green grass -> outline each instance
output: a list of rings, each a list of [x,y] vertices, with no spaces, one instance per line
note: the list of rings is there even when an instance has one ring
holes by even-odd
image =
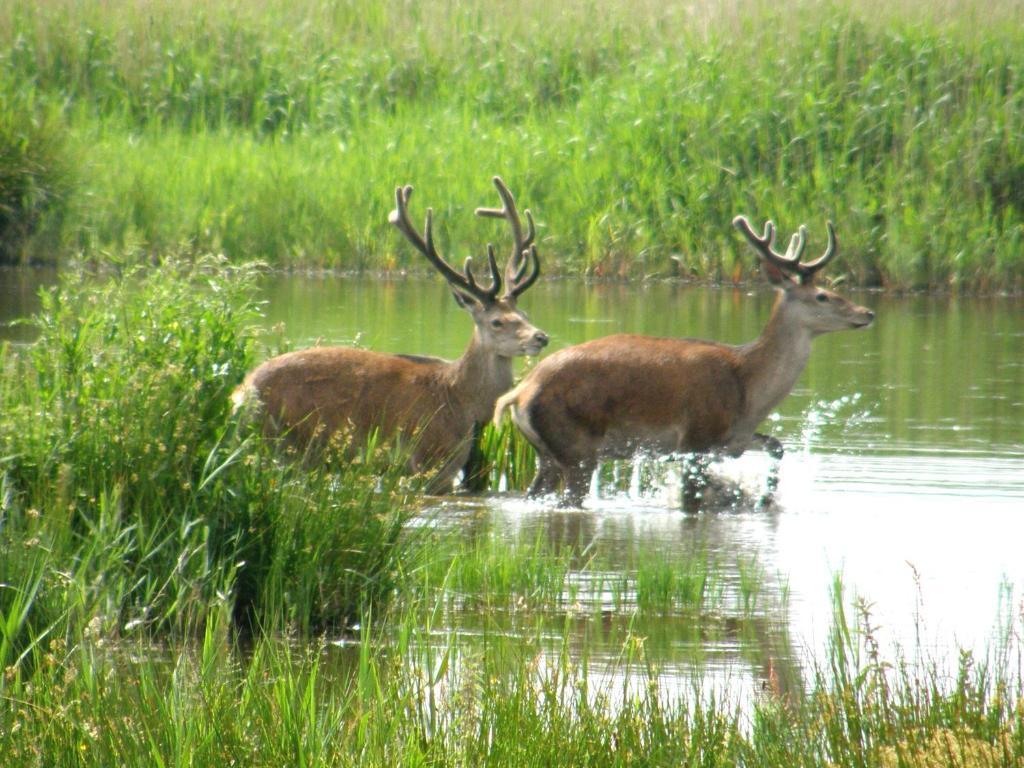
[[[256,358],[255,256],[281,266],[402,269],[416,261],[384,223],[395,183],[417,184],[416,210],[435,206],[442,246],[461,255],[497,235],[470,215],[493,194],[488,177],[498,171],[539,218],[547,271],[634,276],[665,271],[676,254],[686,275],[733,280],[754,266],[726,224],[736,212],[776,217],[784,228],[836,218],[850,280],[870,285],[1021,289],[1021,9],[1013,3],[929,11],[922,2],[896,8],[808,2],[778,10],[757,1],[696,12],[654,3],[528,4],[500,14],[491,2],[378,5],[366,3],[94,3],[16,0],[0,7],[0,245],[3,260],[85,257],[100,273],[68,271],[60,286],[43,294],[35,344],[0,348],[0,765],[516,765],[983,766],[1024,764],[1024,696],[1018,616],[984,657],[965,652],[949,663],[884,656],[865,607],[853,622],[837,588],[832,633],[819,663],[800,668],[766,575],[756,561],[725,562],[705,551],[611,553],[528,537],[511,542],[486,529],[407,524],[417,508],[416,479],[399,477],[384,449],[313,471],[283,462],[231,415],[228,395]],[[741,701],[700,681],[701,653],[708,641],[731,644],[760,691]],[[518,488],[530,473],[532,454],[507,426],[486,434],[494,474]],[[671,690],[660,674],[660,649],[693,643],[694,682]],[[613,469],[608,481],[621,490],[633,481]]]
[[[481,450],[489,460],[489,479],[491,488],[504,487],[521,490],[526,489],[533,477],[536,465],[536,456],[534,448],[523,436],[510,420],[506,419],[499,428],[490,423],[484,426],[480,439]]]
[[[309,469],[280,459],[231,413],[230,393],[253,363],[256,339],[255,268],[229,266],[213,259],[171,260],[151,268],[131,267],[104,277],[70,273],[57,288],[45,291],[37,318],[38,341],[25,348],[4,347],[0,363],[0,488],[0,620],[0,666],[8,666],[50,637],[71,638],[96,623],[105,635],[189,637],[225,611],[238,630],[314,632],[353,625],[371,606],[384,611],[416,535],[402,532],[413,507],[415,480],[400,477],[383,446],[356,459]]]
[[[418,622],[400,621],[397,636],[364,628],[356,648],[316,645],[301,647],[274,637],[261,638],[249,652],[238,653],[216,621],[193,644],[170,656],[160,647],[137,643],[109,645],[101,635],[85,634],[71,646],[57,640],[38,650],[33,676],[7,673],[0,687],[0,757],[6,765],[285,765],[569,765],[906,766],[999,766],[1019,764],[1024,757],[1021,680],[994,664],[1000,655],[1020,651],[1012,640],[989,659],[964,654],[949,677],[944,667],[884,658],[873,644],[869,616],[851,627],[839,610],[823,667],[809,677],[801,696],[781,696],[769,686],[749,699],[737,700],[696,679],[691,685],[666,690],[640,636],[627,637],[614,660],[593,660],[566,642],[551,649],[540,633],[527,628],[514,635],[501,631],[427,638],[417,634]]]
[[[77,180],[66,145],[65,127],[54,109],[37,109],[25,98],[0,90],[0,263],[17,261],[27,241],[31,240],[36,248],[61,248],[63,220],[69,198]]]
[[[593,638],[594,647],[605,647],[625,632],[643,635],[661,654],[673,655],[681,646],[700,660],[708,642],[734,643],[755,666],[765,666],[769,657],[785,660],[787,680],[799,677],[784,620],[778,618],[788,610],[788,588],[778,584],[755,562],[714,552],[696,536],[689,547],[668,548],[648,541],[624,550],[621,540],[598,536],[583,549],[571,537],[562,540],[554,532],[571,525],[576,512],[566,512],[561,522],[555,517],[537,530],[510,531],[489,526],[490,511],[447,519],[448,513],[440,511],[430,519],[433,529],[418,551],[420,556],[404,581],[402,602],[426,607],[419,620],[426,626],[438,623],[471,631],[501,626],[509,631],[534,621],[556,635],[566,632]]]
[[[430,545],[422,547],[423,559],[406,588],[413,588],[424,601],[440,601],[449,609],[464,611],[524,612],[563,615],[567,612],[582,615],[608,614],[664,616],[686,614],[697,616],[716,611],[730,602],[726,595],[736,592],[737,614],[754,614],[757,600],[748,593],[760,591],[752,583],[765,580],[740,563],[728,567],[699,544],[693,551],[661,551],[651,547],[635,555],[630,566],[624,565],[614,545],[579,550],[569,542],[550,542],[543,533],[510,535],[489,531],[474,533],[475,528],[487,526],[483,521],[461,521],[432,534]],[[737,566],[746,584],[738,591],[727,584]],[[462,535],[452,531],[465,525],[472,532]]]
[[[1024,228],[1024,141],[1020,123],[1024,30],[1019,4],[968,4],[937,10],[913,0],[894,8],[839,2],[807,2],[780,9],[755,1],[697,9],[625,2],[518,5],[498,13],[491,0],[384,7],[358,1],[196,5],[188,13],[166,2],[95,4],[15,1],[0,16],[0,89],[42,113],[60,112],[70,164],[79,171],[59,226],[59,253],[96,257],[129,244],[151,253],[181,246],[289,266],[390,269],[419,263],[385,222],[395,184],[416,184],[418,210],[434,205],[443,247],[478,254],[495,232],[472,220],[471,209],[492,199],[489,177],[498,172],[540,219],[545,271],[635,276],[671,272],[676,255],[684,275],[728,280],[751,275],[756,264],[728,225],[736,213],[775,219],[787,231],[806,221],[819,245],[826,217],[836,220],[843,253],[840,269],[853,282],[872,286],[1020,290]],[[29,236],[18,252],[25,257],[44,253]]]

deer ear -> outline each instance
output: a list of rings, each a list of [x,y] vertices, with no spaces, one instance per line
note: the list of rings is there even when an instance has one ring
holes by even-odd
[[[475,299],[452,287],[451,292],[457,303],[460,307],[468,311],[472,312],[474,308],[478,303]]]

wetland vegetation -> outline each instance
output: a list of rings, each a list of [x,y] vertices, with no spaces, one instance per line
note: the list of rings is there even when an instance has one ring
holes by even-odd
[[[265,267],[400,271],[420,266],[385,223],[398,182],[428,189],[447,253],[485,243],[469,210],[490,198],[490,175],[500,172],[539,220],[546,272],[574,275],[742,280],[755,266],[727,224],[737,212],[776,219],[784,230],[834,217],[852,285],[1019,292],[1024,250],[1023,11],[1017,2],[954,5],[796,2],[695,5],[629,2],[497,5],[489,1],[204,3],[15,1],[0,5],[0,262],[59,262],[62,272],[0,351],[0,765],[475,765],[1012,766],[1024,764],[1024,689],[1019,572],[971,575],[982,560],[999,566],[1019,524],[1024,413],[1018,304],[960,308],[921,297],[884,311],[876,333],[827,350],[771,426],[799,449],[782,471],[780,508],[701,515],[660,504],[672,468],[607,466],[590,512],[563,512],[521,501],[533,467],[530,449],[510,428],[484,434],[495,490],[483,497],[427,498],[389,447],[371,442],[357,458],[311,470],[280,461],[231,414],[230,391],[265,355],[322,337],[388,350],[457,356],[469,325],[439,281],[372,294],[362,283],[265,285]],[[1003,590],[996,622],[979,646],[950,631],[938,647],[927,638],[928,601],[904,615],[912,627],[887,643],[889,613],[860,596],[857,562],[815,575],[828,602],[812,607],[779,563],[818,562],[815,538],[797,538],[795,559],[775,558],[786,536],[746,547],[757,531],[826,528],[820,540],[855,539],[874,570],[904,559],[925,530],[944,527],[956,546],[933,556],[973,589]],[[737,290],[710,300],[655,282],[628,313],[612,294],[565,281],[531,290],[529,311],[557,346],[614,330],[676,334],[681,326],[735,342],[753,338],[763,319],[736,309],[764,300]],[[795,617],[814,611],[817,637]]]
[[[1019,607],[1011,589],[998,627],[980,650],[883,645],[869,605],[836,582],[826,619],[832,627],[818,648],[791,633],[788,579],[733,542],[716,543],[705,528],[720,516],[668,512],[663,524],[684,534],[681,546],[660,534],[628,537],[652,524],[649,502],[626,503],[609,517],[531,508],[502,512],[487,497],[438,503],[389,470],[393,457],[372,446],[361,460],[311,472],[277,461],[230,416],[228,396],[267,338],[258,315],[257,271],[216,259],[186,259],[87,280],[70,271],[58,287],[42,294],[35,342],[4,347],[0,556],[1,759],[5,765],[300,764],[534,764],[537,760],[592,765],[1015,765],[1024,759]],[[527,451],[506,431],[491,434],[492,453]],[[626,493],[633,483],[609,467],[609,493]],[[639,486],[664,480],[657,467]],[[771,525],[771,515],[738,512]]]
[[[774,3],[528,2],[506,9],[488,0],[391,3],[263,0],[253,3],[11,1],[0,8],[0,197],[4,202],[0,236],[6,260],[153,254],[176,248],[226,253],[233,261],[260,258],[283,267],[420,268],[385,225],[395,184],[414,183],[438,206],[441,243],[474,244],[481,238],[466,211],[489,197],[489,176],[499,172],[538,217],[548,273],[639,276],[679,269],[682,275],[727,282],[753,273],[755,264],[727,226],[736,213],[775,220],[783,231],[836,220],[849,282],[872,286],[1020,290],[1024,234],[1023,13],[1017,1],[955,4],[810,2]]]

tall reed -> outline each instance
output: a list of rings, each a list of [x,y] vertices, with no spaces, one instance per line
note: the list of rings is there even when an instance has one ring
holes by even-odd
[[[367,2],[192,6],[189,14],[166,2],[94,4],[14,1],[0,17],[0,83],[37,103],[57,106],[65,117],[74,162],[83,172],[60,230],[63,251],[102,257],[105,250],[134,244],[158,251],[184,244],[199,250],[223,250],[236,260],[259,256],[281,265],[388,268],[413,266],[385,224],[394,185],[409,182],[429,191],[444,244],[479,240],[469,209],[488,196],[488,176],[500,172],[539,217],[547,271],[619,276],[671,274],[730,281],[751,274],[755,266],[727,225],[737,212],[776,220],[784,231],[836,219],[848,279],[869,286],[1021,289],[1020,248],[1024,224],[1021,86],[1024,28],[1019,3],[961,4],[939,8],[915,0],[895,6],[810,1],[779,7],[758,1],[695,7],[623,2],[519,5],[499,12],[492,0],[378,8]]]
[[[353,624],[373,604],[383,611],[415,536],[402,534],[410,512],[409,484],[392,466],[394,457],[370,446],[359,459],[313,469],[283,460],[232,414],[229,395],[254,360],[257,269],[229,266],[221,259],[205,258],[194,261],[170,260],[150,268],[131,267],[102,279],[69,274],[57,288],[43,292],[37,342],[26,348],[5,347],[0,374],[0,478],[0,574],[8,588],[0,591],[0,610],[8,628],[0,643],[5,665],[48,636],[73,634],[97,621],[106,635],[195,634],[212,616],[226,609],[238,628],[310,632]]]
[[[476,634],[421,632],[419,620],[402,620],[395,635],[364,626],[356,649],[321,645],[299,647],[281,638],[263,637],[244,655],[232,648],[223,618],[210,621],[199,640],[170,658],[160,648],[137,643],[113,648],[91,633],[71,645],[55,640],[39,651],[34,675],[7,674],[1,682],[0,759],[6,765],[149,765],[166,763],[271,765],[522,764],[776,766],[1014,766],[1024,760],[1024,720],[1021,716],[1022,679],[1013,672],[965,652],[951,670],[881,654],[873,638],[869,614],[849,623],[840,611],[820,668],[808,677],[804,696],[782,696],[770,683],[741,701],[698,677],[688,686],[666,687],[639,634],[625,638],[615,661],[595,660],[567,640],[550,645],[537,627],[523,626],[516,634],[485,625]]]

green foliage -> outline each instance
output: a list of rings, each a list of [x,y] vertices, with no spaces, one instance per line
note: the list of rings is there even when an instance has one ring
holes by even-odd
[[[229,394],[251,364],[256,309],[251,300],[256,273],[251,267],[229,268],[219,260],[207,259],[194,263],[172,260],[150,273],[133,267],[104,282],[78,274],[68,274],[59,287],[41,292],[42,308],[34,320],[40,339],[22,354],[12,355],[3,390],[6,417],[2,432],[5,450],[17,458],[9,473],[23,489],[42,492],[59,487],[66,507],[95,503],[104,493],[119,487],[120,505],[130,510],[161,504],[183,507],[224,430],[231,409]]]
[[[10,91],[0,79],[0,263],[18,262],[30,257],[44,257],[46,247],[56,245],[70,193],[74,185],[70,159],[66,146],[65,129],[51,114],[35,107],[30,100]]]
[[[38,649],[34,677],[7,674],[1,683],[0,761],[17,766],[194,764],[297,765],[558,765],[867,766],[1017,766],[1024,758],[1024,722],[1020,711],[1021,682],[965,654],[953,679],[944,670],[880,656],[865,625],[836,629],[846,646],[825,648],[830,671],[814,673],[800,697],[785,697],[767,687],[746,701],[734,701],[695,680],[692,690],[664,689],[638,635],[628,636],[614,662],[594,661],[565,642],[549,650],[541,629],[526,626],[517,635],[486,626],[480,633],[437,636],[419,628],[418,620],[402,620],[396,637],[363,628],[356,650],[320,645],[305,647],[267,635],[242,654],[233,648],[223,625],[213,620],[199,640],[169,659],[162,648],[136,643],[112,649],[99,634],[87,634],[72,646],[55,640]]]
[[[399,473],[384,464],[394,457],[370,449],[361,459],[312,470],[280,459],[231,414],[230,394],[253,362],[256,268],[227,266],[222,259],[204,258],[194,262],[171,260],[150,269],[129,268],[104,280],[74,272],[42,296],[37,342],[22,350],[5,349],[0,387],[0,469],[4,491],[0,508],[0,625],[0,660],[9,663],[53,630],[62,636],[97,622],[106,634],[159,633],[192,634],[225,611],[239,629],[318,631],[351,624],[372,605],[385,606],[413,537],[400,535],[410,509]]]
[[[1024,235],[1023,26],[1016,3],[937,9],[914,2],[883,9],[848,3],[809,2],[780,8],[753,0],[736,7],[711,5],[684,14],[673,4],[581,3],[496,7],[492,0],[455,4],[441,0],[385,11],[371,3],[278,2],[180,9],[177,3],[91,5],[17,0],[1,19],[0,77],[65,114],[77,163],[86,168],[61,234],[65,253],[139,244],[158,251],[184,243],[201,250],[222,250],[235,259],[262,257],[278,264],[363,268],[420,266],[385,225],[394,185],[411,181],[438,212],[438,239],[479,253],[485,238],[469,211],[490,197],[488,176],[499,172],[540,219],[545,270],[631,277],[672,272],[727,281],[752,274],[756,264],[728,224],[736,213],[775,219],[786,232],[806,221],[819,244],[826,217],[836,220],[847,278],[862,285],[1020,290]]]
[[[506,419],[498,429],[492,424],[485,425],[482,431],[480,443],[484,455],[490,459],[490,487],[495,488],[500,486],[503,480],[510,489],[525,489],[533,478],[536,463],[535,450],[510,420]]]
[[[753,618],[758,608],[754,594],[762,590],[765,574],[739,561],[726,565],[700,544],[693,551],[669,552],[645,545],[628,567],[621,561],[622,552],[597,546],[579,552],[573,542],[552,542],[545,536],[508,538],[491,532],[482,535],[475,530],[480,520],[458,522],[470,532],[461,534],[442,529],[432,535],[430,544],[418,550],[423,558],[405,588],[424,600],[465,611],[482,610],[531,612],[560,616],[567,610],[583,614],[635,616],[653,619],[682,614],[697,618],[706,626],[711,614],[723,611],[725,597],[735,591],[734,625]],[[740,571],[740,582],[735,590],[728,589],[733,571]]]

